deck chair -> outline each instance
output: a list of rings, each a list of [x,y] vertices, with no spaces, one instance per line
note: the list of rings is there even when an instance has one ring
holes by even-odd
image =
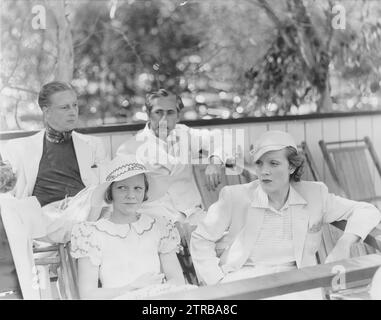
[[[323,240],[320,248],[317,254],[317,259],[319,263],[323,263],[329,253],[334,247],[336,243],[343,233],[345,227],[345,222],[343,223],[335,223],[332,225],[327,225],[323,226]],[[301,142],[300,150],[306,159],[306,171],[304,176],[302,177],[308,180],[322,181],[320,177],[317,169],[307,145],[306,142]],[[351,257],[358,257],[363,256],[368,254],[372,254],[376,252],[375,248],[366,243],[357,243],[352,246],[351,251]],[[343,197],[347,197],[347,195],[343,188],[337,181],[334,177],[335,189],[336,193]],[[332,292],[326,291],[326,295],[331,299],[334,299],[335,294],[332,294]],[[341,294],[341,293],[337,296],[345,297],[346,294]],[[319,142],[321,147],[323,142]],[[363,290],[363,287],[358,290]],[[352,294],[352,291],[349,293]]]
[[[56,244],[38,248],[34,248],[33,252],[35,257],[35,264],[38,270],[42,273],[45,278],[41,280],[44,281],[44,285],[40,287],[40,295],[43,300],[59,299],[64,300],[71,300],[79,298],[77,283],[77,277],[76,268],[74,264],[75,263],[70,254],[69,249],[70,243],[66,244]],[[55,284],[58,286],[57,290],[53,290]]]
[[[181,249],[177,256],[183,272],[184,278],[186,283],[195,285],[199,286],[199,282],[192,260],[190,252],[190,240],[191,234],[196,227],[190,225],[186,223],[182,223],[176,222],[176,228],[178,229],[181,239]]]
[[[332,225],[327,225],[323,227],[323,240],[322,247],[319,251],[318,256],[319,263],[323,262],[336,243],[343,233],[342,228],[338,228],[337,226],[343,226],[338,224]],[[310,151],[306,142],[302,142],[300,146],[300,150],[306,159],[306,171],[302,178],[306,180],[323,181],[320,176],[316,166],[313,160],[312,155]],[[358,243],[353,246],[351,250],[351,257],[355,257],[375,253],[375,249],[370,246],[366,244]],[[334,180],[334,190],[336,194],[343,197],[347,197],[345,192],[343,188]]]
[[[381,169],[380,162],[370,139],[367,135],[364,139],[328,142],[320,140],[319,144],[330,172],[334,180],[344,192],[344,196],[353,200],[370,202],[377,206],[377,202],[381,200],[381,192],[377,194],[374,183],[375,179],[374,174],[378,174],[381,178]],[[358,245],[359,255],[375,253],[375,249],[367,245]]]
[[[331,174],[336,183],[343,189],[347,197],[354,200],[371,202],[375,204],[381,199],[381,192],[375,190],[375,173],[381,178],[381,169],[380,162],[371,141],[368,136],[360,140],[352,140],[328,142],[320,140],[319,144],[328,167]]]
[[[202,203],[205,210],[209,209],[209,206],[218,200],[219,193],[222,188],[227,185],[232,185],[246,183],[248,182],[247,178],[244,172],[239,173],[233,169],[227,168],[224,169],[224,173],[222,176],[222,180],[218,187],[214,190],[208,190],[206,183],[205,176],[205,172],[207,165],[194,165],[193,168],[193,172],[196,183],[202,199]]]

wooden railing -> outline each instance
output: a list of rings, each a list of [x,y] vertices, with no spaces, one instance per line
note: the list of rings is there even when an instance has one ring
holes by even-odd
[[[232,300],[236,299],[243,300],[263,299],[317,288],[331,288],[334,282],[334,278],[339,276],[336,270],[341,270],[346,287],[350,287],[352,283],[356,283],[370,281],[379,267],[381,267],[381,255],[375,254],[335,262],[283,272],[252,278],[198,288],[180,292],[166,294],[155,297],[155,299],[166,300]],[[297,299],[297,295],[292,297]],[[302,294],[299,298],[303,298]]]
[[[365,111],[367,112],[345,113],[338,113],[315,115],[286,116],[231,119],[223,119],[188,121],[182,123],[198,128],[219,129],[244,129],[244,154],[247,161],[251,158],[247,155],[251,145],[254,144],[259,135],[265,131],[270,129],[275,130],[285,130],[292,134],[299,145],[303,140],[307,143],[312,155],[318,171],[323,181],[334,191],[334,181],[324,160],[318,143],[319,140],[330,141],[361,139],[366,136],[369,136],[373,143],[376,153],[381,157],[381,116],[381,111]],[[94,128],[82,128],[77,131],[97,136],[102,139],[110,155],[114,156],[119,145],[139,130],[144,127],[144,124],[130,124],[126,125],[116,125],[102,126]],[[19,131],[17,132],[4,132],[0,133],[0,147],[6,140],[31,135],[37,131]],[[376,190],[381,190],[381,179],[374,174],[375,178],[373,182]]]

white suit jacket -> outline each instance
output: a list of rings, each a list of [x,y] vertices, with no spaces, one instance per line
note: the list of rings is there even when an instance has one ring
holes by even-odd
[[[166,181],[169,185],[168,191],[163,198],[156,202],[156,207],[165,208],[175,216],[180,210],[187,216],[191,215],[197,206],[201,205],[202,201],[195,181],[193,176],[192,165],[200,162],[200,149],[204,154],[204,163],[209,163],[208,156],[215,155],[219,157],[223,161],[225,157],[221,150],[220,144],[213,142],[217,140],[212,138],[219,133],[207,130],[193,129],[181,124],[177,124],[175,128],[168,137],[166,142],[157,138],[147,125],[144,129],[138,132],[135,136],[130,138],[119,147],[117,151],[117,155],[130,154],[135,154],[138,159],[151,171],[166,177]]]
[[[236,271],[242,267],[247,260],[263,223],[265,209],[253,203],[259,204],[259,181],[254,181],[250,183],[225,187],[220,191],[219,200],[210,207],[206,216],[191,235],[191,255],[196,270],[202,281],[208,284],[214,284],[223,278],[225,274]],[[355,234],[365,239],[368,233],[380,222],[381,214],[373,205],[363,202],[358,202],[342,198],[330,193],[324,183],[302,181],[291,185],[289,196],[289,206],[292,218],[292,232],[294,247],[294,255],[298,268],[317,264],[315,255],[322,241],[322,224],[340,220],[348,220],[345,232]]]
[[[17,182],[13,192],[17,198],[23,198],[32,195],[36,180],[43,149],[43,142],[45,129],[33,135],[28,137],[11,140],[5,145],[2,151],[2,156],[4,160],[8,160],[17,175]],[[95,184],[99,184],[99,173],[98,168],[100,163],[108,158],[102,141],[98,138],[73,132],[72,137],[81,177],[83,182],[86,187]]]
[[[6,194],[0,196],[0,211],[9,243],[22,293],[24,299],[40,299],[40,294],[39,285],[51,285],[47,283],[39,283],[33,256],[32,245],[32,239],[39,238],[46,236],[46,224],[41,212],[41,207],[36,197],[32,197],[21,199],[16,199]]]

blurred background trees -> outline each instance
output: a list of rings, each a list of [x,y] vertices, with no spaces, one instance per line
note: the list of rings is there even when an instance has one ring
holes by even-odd
[[[131,123],[145,120],[144,98],[147,93],[160,87],[166,87],[181,94],[186,106],[181,116],[186,119],[236,118],[250,116],[264,116],[340,111],[371,110],[379,108],[381,53],[381,4],[375,0],[316,1],[308,0],[131,0],[66,1],[62,0],[2,0],[1,5],[1,43],[0,124],[2,130],[42,128],[41,113],[36,101],[40,86],[53,79],[70,80],[77,89],[79,96],[81,126],[95,126],[114,123]],[[335,4],[340,4],[345,10],[345,29],[334,28],[332,24],[335,14],[332,9]],[[46,28],[33,28],[37,14],[32,10],[39,5],[46,9]]]

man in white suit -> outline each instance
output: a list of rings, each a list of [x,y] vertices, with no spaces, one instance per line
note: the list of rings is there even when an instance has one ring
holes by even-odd
[[[216,188],[220,182],[225,155],[222,151],[221,141],[216,138],[217,134],[208,130],[193,129],[178,123],[183,103],[179,96],[164,89],[147,95],[146,102],[147,113],[149,119],[144,129],[140,131],[133,137],[124,142],[117,150],[117,155],[133,154],[152,172],[157,173],[158,182],[161,178],[163,185],[170,186],[165,196],[159,200],[151,203],[150,207],[144,207],[148,214],[161,215],[174,221],[187,222],[195,226],[204,212],[202,206],[200,194],[193,176],[192,165],[200,162],[200,156],[204,156],[204,162],[207,166],[205,171],[208,187],[212,189]]]
[[[339,220],[348,220],[345,232],[327,258],[326,262],[349,258],[351,245],[357,241],[364,240],[370,231],[380,222],[381,214],[372,204],[345,199],[328,192],[328,188],[321,182],[300,181],[303,168],[303,159],[297,152],[297,147],[292,137],[287,133],[279,131],[268,131],[258,139],[252,153],[258,176],[258,180],[245,184],[225,187],[221,190],[219,200],[209,208],[207,215],[192,234],[191,243],[191,253],[195,268],[202,282],[209,285],[229,281],[253,277],[317,264],[315,255],[321,244],[323,224]]]
[[[44,85],[39,93],[38,102],[44,117],[45,129],[29,137],[11,140],[5,146],[2,151],[2,158],[9,162],[17,176],[17,184],[12,192],[16,198],[24,198],[30,196],[36,196],[47,217],[54,222],[57,215],[57,211],[70,205],[70,199],[89,186],[99,183],[99,163],[109,159],[102,142],[99,138],[84,135],[74,131],[77,125],[78,117],[78,110],[77,97],[73,87],[69,83],[54,81]],[[62,241],[61,236],[55,238],[51,241]],[[53,227],[57,229],[57,224]]]
[[[99,138],[84,135],[73,131],[76,127],[78,119],[78,107],[76,94],[72,86],[67,83],[55,81],[44,85],[40,92],[38,101],[43,113],[46,128],[31,136],[12,140],[5,145],[2,154],[3,159],[9,161],[17,176],[17,183],[13,192],[18,199],[35,194],[42,206],[52,202],[73,196],[85,187],[99,183],[98,168],[99,163],[108,158],[102,142]]]

